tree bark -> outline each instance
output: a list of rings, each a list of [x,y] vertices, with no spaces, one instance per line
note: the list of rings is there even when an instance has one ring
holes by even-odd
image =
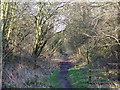
[[[119,43],[117,47],[118,59],[118,80],[120,83],[120,47]],[[120,10],[119,8],[118,10],[118,28],[119,26],[118,34],[118,38],[120,44]],[[118,2],[119,7],[120,8],[120,2]]]
[[[3,36],[2,38],[3,34],[2,36],[2,30],[3,26],[2,26],[1,26],[0,39],[1,40],[0,43],[0,90],[2,89],[2,61],[3,49],[2,44]],[[2,0],[1,3],[1,24],[3,25],[3,17],[4,19],[3,15],[4,5],[4,0]]]

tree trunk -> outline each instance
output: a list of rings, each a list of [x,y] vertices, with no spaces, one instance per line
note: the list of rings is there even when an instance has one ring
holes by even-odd
[[[117,47],[118,59],[118,80],[120,83],[120,47],[119,43]],[[120,44],[120,8],[118,11],[118,28],[119,26],[118,34],[118,39]],[[120,6],[120,2],[118,2],[119,8]]]
[[[3,37],[2,33],[3,23],[3,17],[4,19],[3,15],[4,5],[4,1],[2,0],[1,3],[1,22],[2,26],[1,26],[0,39],[1,40],[0,43],[0,90],[2,89],[2,59],[3,51],[2,42],[3,38],[2,35]]]
[[[89,79],[88,80],[90,84],[92,80],[91,74],[92,75],[91,67],[91,63],[89,59],[89,52],[87,47],[87,60],[89,67]]]

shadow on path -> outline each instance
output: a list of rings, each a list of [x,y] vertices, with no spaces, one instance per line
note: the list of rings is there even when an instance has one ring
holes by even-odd
[[[59,84],[60,84],[61,88],[73,88],[69,81],[67,80],[68,74],[68,69],[73,66],[71,62],[68,61],[70,60],[66,57],[65,56],[63,61],[59,63],[60,69],[58,80]]]

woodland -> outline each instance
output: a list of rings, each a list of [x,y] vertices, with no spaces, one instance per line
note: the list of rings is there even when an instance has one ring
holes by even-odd
[[[2,88],[109,88],[107,89],[114,88],[120,88],[120,2],[88,2],[90,3],[84,2],[79,3],[77,2],[25,2],[21,1],[15,2],[6,2],[2,0],[0,7],[1,17],[0,48],[1,53],[0,54],[1,59],[0,60],[1,75],[0,76],[2,78],[0,83]]]

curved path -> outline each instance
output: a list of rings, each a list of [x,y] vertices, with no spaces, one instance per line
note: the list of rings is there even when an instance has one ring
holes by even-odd
[[[58,76],[58,81],[62,89],[63,88],[73,88],[69,81],[67,80],[68,74],[68,69],[73,66],[71,62],[68,61],[70,60],[66,57],[65,56],[63,61],[59,63],[60,67],[59,78]]]

